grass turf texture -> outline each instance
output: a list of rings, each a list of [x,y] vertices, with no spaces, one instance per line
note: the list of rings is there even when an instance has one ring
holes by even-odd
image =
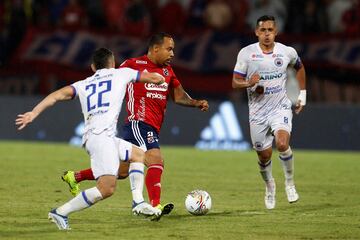
[[[131,215],[131,197],[128,180],[119,180],[115,195],[89,209],[70,215],[71,232],[58,231],[56,225],[47,221],[47,214],[50,209],[68,201],[71,197],[66,184],[60,180],[60,176],[64,170],[85,168],[89,166],[88,156],[83,149],[71,147],[65,144],[8,142],[0,142],[0,239],[197,239],[360,239],[360,189],[359,185],[360,159],[360,152],[327,152],[294,150],[297,188],[301,198],[298,203],[291,204],[287,202],[284,190],[284,178],[276,152],[273,158],[273,174],[277,183],[277,207],[273,210],[266,210],[264,206],[264,185],[259,175],[255,152],[208,152],[187,148],[162,147],[165,160],[165,170],[162,183],[163,189],[162,202],[174,202],[175,208],[171,215],[163,217],[160,222],[153,222]],[[184,202],[187,192],[197,188],[204,189],[210,193],[213,203],[210,213],[204,216],[193,216],[186,212]],[[81,184],[82,189],[93,187],[94,181]]]

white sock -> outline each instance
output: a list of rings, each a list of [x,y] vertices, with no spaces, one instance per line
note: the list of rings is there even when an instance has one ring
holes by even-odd
[[[68,202],[61,206],[56,209],[56,212],[61,215],[66,216],[71,213],[77,211],[87,208],[94,204],[100,200],[102,200],[102,196],[100,192],[97,188],[98,187],[93,187],[82,192]]]
[[[294,173],[294,163],[293,154],[291,148],[290,147],[285,151],[283,152],[279,152],[279,158],[282,165],[285,177],[286,185],[294,185],[294,179],[293,181]]]
[[[266,183],[270,180],[273,179],[272,172],[272,162],[270,159],[269,161],[265,163],[259,162],[258,161],[260,172],[260,173],[263,179]]]
[[[144,201],[143,195],[144,177],[144,163],[135,162],[134,163],[130,163],[129,170],[129,174],[130,184],[133,200],[135,204],[140,203]]]

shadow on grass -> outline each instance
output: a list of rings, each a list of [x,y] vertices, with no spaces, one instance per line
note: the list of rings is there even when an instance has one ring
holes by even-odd
[[[166,216],[166,218],[175,219],[182,219],[193,218],[197,218],[201,219],[203,217],[221,217],[221,216],[225,217],[229,217],[234,216],[234,217],[243,216],[248,216],[246,217],[253,216],[264,215],[268,213],[266,211],[252,210],[234,210],[232,211],[212,212],[209,213],[205,215],[202,215],[198,216],[185,213],[186,214],[176,214],[168,216]]]

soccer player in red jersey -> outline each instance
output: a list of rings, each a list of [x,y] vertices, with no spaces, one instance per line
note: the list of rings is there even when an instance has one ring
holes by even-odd
[[[165,77],[165,82],[161,85],[134,83],[128,84],[126,96],[127,104],[127,119],[123,127],[123,139],[132,143],[142,148],[145,152],[146,159],[145,163],[148,169],[145,179],[147,189],[150,203],[154,206],[162,210],[162,214],[169,214],[174,206],[171,202],[163,206],[160,204],[161,188],[161,178],[164,167],[164,161],[160,150],[159,139],[159,134],[164,118],[168,98],[171,97],[175,103],[180,105],[199,108],[202,111],[207,111],[209,107],[207,100],[200,100],[192,99],[185,91],[170,65],[171,60],[174,56],[174,41],[172,37],[165,33],[159,33],[154,35],[150,39],[147,54],[140,57],[129,59],[122,63],[120,68],[126,67],[142,71],[155,72]],[[65,172],[62,178],[69,184],[70,192],[74,195],[80,192],[79,187],[79,182],[94,179],[91,169],[87,169],[76,172],[70,171]],[[128,177],[128,170],[126,165],[122,164],[119,171],[119,179]]]

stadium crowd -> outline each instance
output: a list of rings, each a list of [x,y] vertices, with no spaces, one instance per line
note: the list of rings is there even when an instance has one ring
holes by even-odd
[[[52,31],[56,29],[63,29],[69,32],[82,30],[89,31],[107,32],[121,36],[129,36],[145,40],[152,34],[159,31],[163,31],[175,36],[189,36],[195,33],[211,31],[221,34],[232,33],[252,35],[257,16],[266,14],[273,15],[277,20],[279,32],[289,36],[339,36],[349,38],[360,38],[360,0],[306,0],[302,1],[290,0],[160,0],[12,0],[2,0],[0,4],[0,69],[5,67],[20,44],[24,39],[28,28],[35,28],[44,31]],[[334,78],[335,82],[344,78],[342,74],[337,74]]]
[[[203,31],[210,29],[218,31],[245,32],[252,31],[254,22],[259,15],[269,14],[276,17],[280,32],[299,34],[326,33],[343,33],[351,35],[360,34],[360,5],[358,0],[307,0],[303,1],[285,0],[239,0],[235,1],[227,0],[94,0],[90,1],[84,0],[5,0],[0,2],[0,20],[1,38],[2,44],[10,51],[3,58],[9,56],[21,40],[28,26],[34,26],[45,29],[51,29],[55,27],[64,28],[71,31],[82,29],[105,29],[136,37],[147,37],[152,33],[160,30],[174,35],[189,34],[194,31]]]

